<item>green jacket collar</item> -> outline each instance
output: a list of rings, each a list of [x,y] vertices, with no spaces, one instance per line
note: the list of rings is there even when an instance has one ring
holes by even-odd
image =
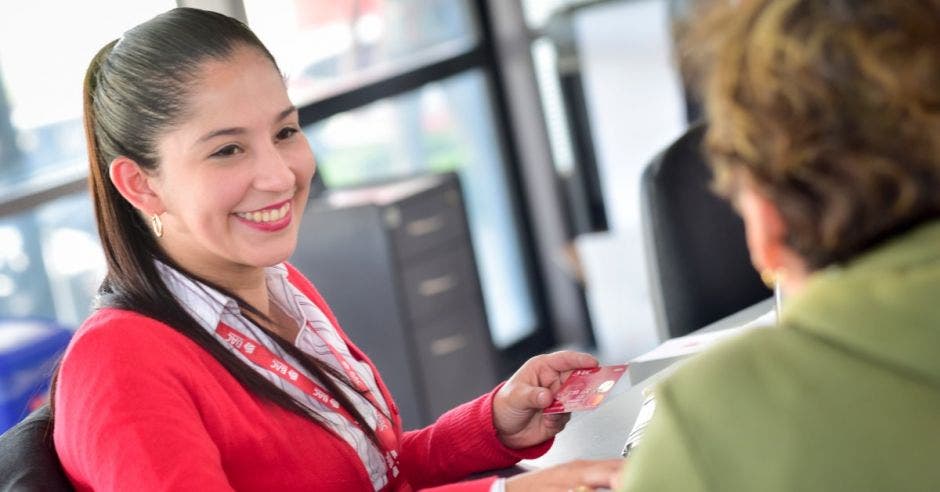
[[[940,384],[940,221],[924,225],[886,243],[844,265],[830,267],[814,274],[800,293],[784,301],[782,325],[815,335],[933,384]]]

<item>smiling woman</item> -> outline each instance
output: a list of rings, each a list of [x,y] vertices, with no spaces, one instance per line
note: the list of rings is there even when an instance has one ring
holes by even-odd
[[[436,486],[543,453],[568,420],[565,416],[543,414],[560,382],[573,370],[598,364],[588,355],[564,351],[531,359],[501,387],[449,412],[426,429],[404,432],[396,405],[370,360],[347,338],[324,300],[302,274],[285,262],[295,248],[315,162],[273,57],[244,24],[216,13],[180,7],[139,25],[103,48],[91,62],[85,80],[85,126],[88,143],[92,197],[109,271],[99,290],[99,309],[78,329],[61,364],[54,395],[55,445],[67,475],[79,489],[280,490],[364,490],[407,491],[417,487]],[[571,489],[578,485],[606,486],[620,462],[575,463],[498,482],[494,476],[455,486],[465,491]]]

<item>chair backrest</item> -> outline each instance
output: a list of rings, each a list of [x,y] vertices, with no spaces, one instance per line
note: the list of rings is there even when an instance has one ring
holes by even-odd
[[[43,405],[13,427],[0,436],[0,492],[25,491],[46,491],[53,492],[74,490],[64,472],[54,449],[52,438],[52,415],[48,405]]]
[[[660,337],[664,339],[681,336],[771,296],[772,292],[764,286],[750,261],[742,222],[730,205],[710,190],[712,173],[700,148],[706,125],[698,123],[652,160],[643,173],[641,180],[641,216],[650,289]]]

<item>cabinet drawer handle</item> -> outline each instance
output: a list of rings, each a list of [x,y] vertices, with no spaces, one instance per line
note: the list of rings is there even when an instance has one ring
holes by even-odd
[[[409,235],[417,237],[426,235],[440,230],[445,224],[444,218],[439,214],[427,218],[414,220],[410,222],[406,225],[406,230]]]
[[[462,349],[467,346],[467,341],[465,336],[461,334],[456,334],[451,336],[446,337],[435,340],[431,343],[430,348],[432,355],[439,357],[447,355]]]
[[[389,229],[394,229],[398,228],[401,223],[402,219],[400,210],[395,206],[387,208],[384,214],[384,218],[386,225]]]
[[[452,275],[448,274],[442,276],[421,281],[418,288],[420,294],[425,297],[431,297],[442,293],[452,289],[457,283]]]

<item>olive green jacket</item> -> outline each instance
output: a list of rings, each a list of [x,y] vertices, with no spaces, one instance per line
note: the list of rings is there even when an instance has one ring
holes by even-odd
[[[813,275],[801,292],[786,301],[780,327],[758,329],[690,359],[656,389],[657,407],[647,432],[621,478],[621,491],[940,491],[940,223],[930,223],[891,241],[840,267],[830,267]]]

